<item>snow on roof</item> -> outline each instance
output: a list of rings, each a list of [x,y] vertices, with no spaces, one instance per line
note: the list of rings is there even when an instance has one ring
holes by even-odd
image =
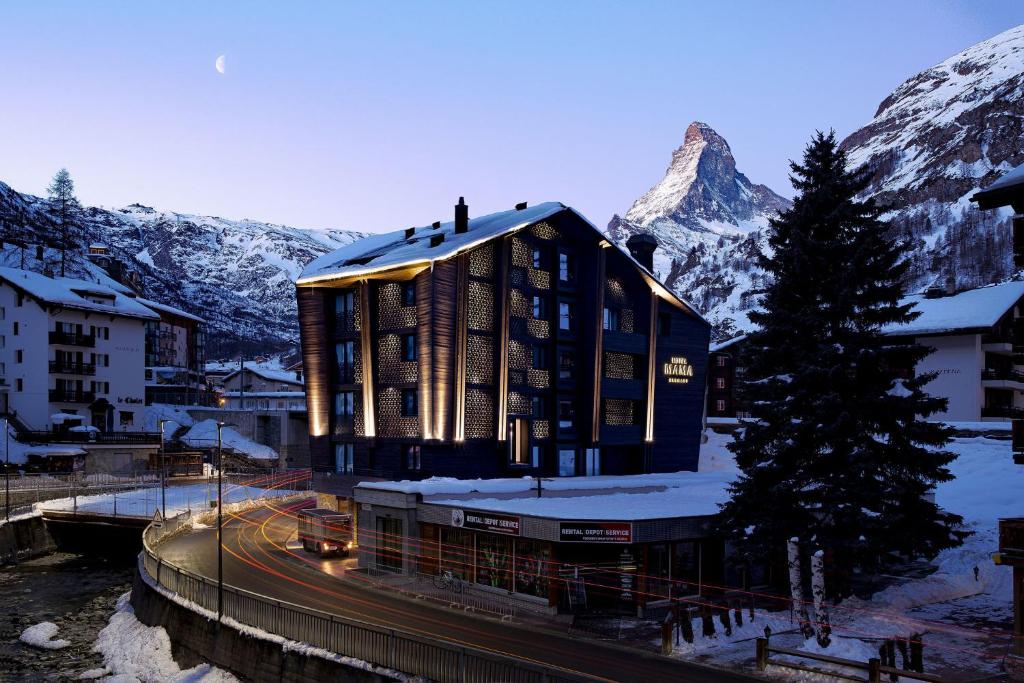
[[[289,371],[267,368],[256,365],[245,364],[244,369],[268,380],[284,382],[300,386],[303,386],[303,380],[297,378],[295,371]],[[239,373],[238,368],[224,376],[225,380],[229,379]]]
[[[1024,163],[1009,171],[985,188],[982,192],[988,192],[1002,189],[1024,183]]]
[[[536,480],[529,477],[516,479],[462,480],[447,478],[432,478],[421,481],[379,482],[361,482],[356,488],[421,494],[424,503],[568,519],[596,519],[639,520],[711,515],[718,514],[719,504],[728,500],[728,487],[736,475],[732,471],[683,472],[672,473],[613,476],[567,477],[544,481],[542,498],[536,496]]]
[[[914,311],[922,313],[915,320],[905,325],[888,325],[883,328],[883,333],[889,335],[917,335],[938,334],[962,330],[973,330],[991,327],[1024,296],[1024,281],[1012,281],[965,291],[953,295],[929,299],[920,294],[904,298],[903,303],[915,303]]]
[[[224,448],[228,448],[254,459],[263,460],[278,460],[278,454],[273,448],[253,441],[241,434],[233,428],[225,425],[221,430],[221,442]],[[180,440],[194,448],[213,447],[217,445],[217,422],[213,418],[194,423]]]
[[[115,315],[148,319],[159,319],[158,315],[135,299],[107,286],[88,281],[69,278],[53,278],[31,271],[0,266],[0,280],[8,282],[12,286],[24,291],[30,296],[45,302],[60,305],[67,308],[102,312]],[[88,294],[104,300],[102,303],[86,298]]]
[[[243,392],[237,391],[224,392],[223,396],[227,398],[241,398],[248,397],[271,398],[305,398],[305,391],[247,391]]]
[[[563,212],[570,213],[592,228],[599,235],[604,237],[604,233],[581,214],[559,202],[546,202],[520,210],[514,209],[469,219],[468,231],[456,235],[453,221],[441,223],[437,229],[431,226],[416,227],[412,236],[407,238],[404,230],[368,236],[314,260],[306,266],[296,281],[296,285],[307,285],[339,278],[366,274],[380,270],[427,264],[446,259],[496,237],[512,233]],[[611,245],[649,277],[649,284],[663,297],[678,303],[703,322],[707,322],[695,307],[667,288],[626,250],[609,240]],[[443,234],[444,240],[436,246],[430,247],[431,237]]]
[[[43,445],[39,446],[33,446],[29,447],[24,450],[24,455],[28,456],[47,457],[55,456],[60,457],[83,455],[87,453],[83,449],[72,446],[52,445]]]
[[[168,314],[185,318],[199,322],[206,322],[203,318],[172,306],[141,297],[136,297],[136,300],[151,309],[157,312],[164,312]]]
[[[715,352],[724,350],[745,339],[747,335],[745,334],[740,334],[729,339],[712,345],[709,348],[709,352]]]

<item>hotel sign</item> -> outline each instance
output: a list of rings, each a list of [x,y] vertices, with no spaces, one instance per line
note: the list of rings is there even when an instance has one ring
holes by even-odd
[[[456,508],[452,510],[452,525],[453,527],[520,536],[520,517],[516,516],[493,513],[461,510]]]
[[[669,383],[687,384],[694,375],[694,369],[692,365],[686,357],[678,356],[670,357],[670,361],[663,364],[663,375],[667,378]]]
[[[571,521],[569,522],[560,522],[559,537],[560,542],[589,543],[632,543],[632,524],[628,522],[605,522]]]

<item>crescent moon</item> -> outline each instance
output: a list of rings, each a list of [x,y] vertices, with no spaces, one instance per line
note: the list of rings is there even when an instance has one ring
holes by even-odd
[[[221,74],[226,74],[226,55],[221,55],[217,57],[215,63],[215,67],[217,71]]]

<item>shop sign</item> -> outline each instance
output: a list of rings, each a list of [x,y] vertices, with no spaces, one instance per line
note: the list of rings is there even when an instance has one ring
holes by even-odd
[[[452,510],[452,525],[453,527],[520,536],[520,517],[487,512],[467,511],[457,508]]]
[[[560,529],[559,538],[561,542],[598,543],[632,543],[632,524],[628,522],[599,522],[573,521],[571,522],[560,522]]]
[[[667,378],[669,383],[687,384],[694,375],[694,369],[692,365],[686,357],[679,356],[677,357],[670,357],[669,362],[663,363],[663,375]]]

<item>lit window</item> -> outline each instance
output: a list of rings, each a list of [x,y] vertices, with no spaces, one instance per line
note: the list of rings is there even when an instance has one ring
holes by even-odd
[[[546,307],[544,298],[539,295],[534,295],[532,301],[532,314],[534,319],[544,319],[546,316]]]
[[[421,446],[417,445],[405,445],[403,448],[405,456],[404,458],[406,468],[410,470],[421,470]]]
[[[720,354],[716,356],[716,365],[719,367],[725,367],[727,364],[727,356]]]
[[[603,313],[603,329],[611,331],[620,331],[620,313],[617,309],[605,307]]]
[[[402,389],[401,404],[401,414],[405,417],[416,417],[418,414],[418,410],[417,391],[414,389]]]
[[[567,302],[559,302],[559,327],[561,330],[572,331],[574,324],[574,319],[572,305]]]
[[[716,411],[720,412],[724,412],[726,409],[726,401],[723,399],[716,399]]]
[[[335,471],[338,473],[354,473],[354,444],[348,443],[335,445]]]
[[[541,249],[535,247],[532,251],[532,260],[533,268],[538,269],[542,268],[542,258]]]
[[[559,379],[568,380],[573,378],[574,361],[574,357],[570,351],[566,350],[559,350]]]
[[[715,378],[715,389],[725,389],[726,385],[725,378],[721,377]]]
[[[559,401],[559,427],[565,429],[570,429],[573,427],[574,419],[574,407],[572,401]]]

